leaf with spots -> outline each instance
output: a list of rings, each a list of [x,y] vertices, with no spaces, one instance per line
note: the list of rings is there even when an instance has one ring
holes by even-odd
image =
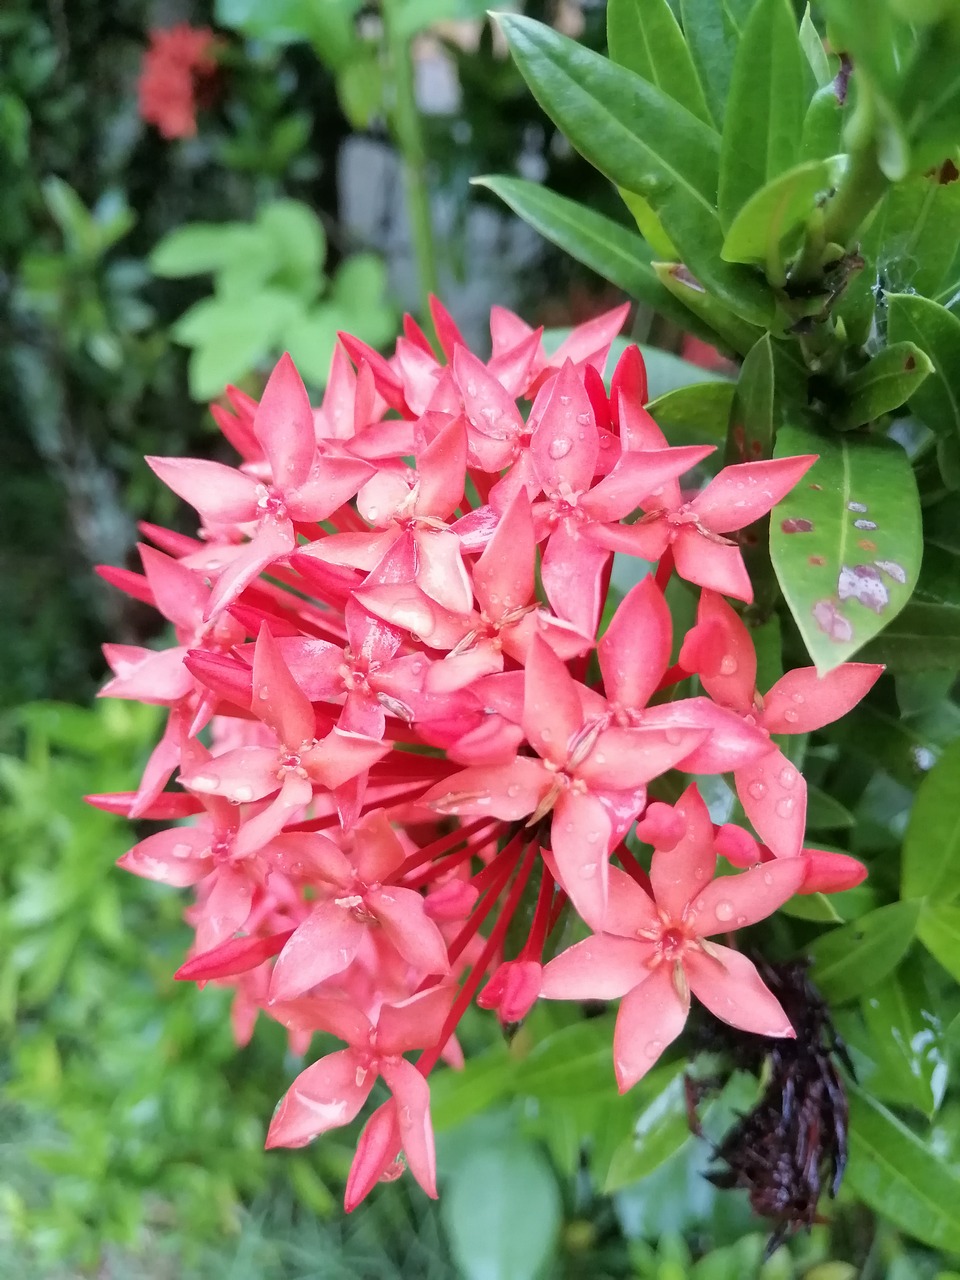
[[[931,360],[933,371],[912,393],[910,407],[938,437],[949,438],[953,444],[960,438],[960,320],[951,312],[926,298],[907,294],[889,294],[888,299],[888,342],[911,341],[922,349]]]
[[[817,452],[821,458],[771,514],[770,547],[776,577],[821,676],[849,658],[882,631],[909,601],[919,574],[922,546],[919,498],[911,466],[903,449],[891,440],[870,436],[828,435],[806,426],[790,425],[779,430],[776,449],[778,458]]]

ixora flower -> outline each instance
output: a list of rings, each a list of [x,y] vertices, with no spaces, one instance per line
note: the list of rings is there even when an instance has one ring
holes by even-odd
[[[196,113],[199,102],[209,96],[217,68],[214,52],[216,40],[209,28],[194,28],[184,22],[170,28],[150,31],[150,48],[144,54],[138,88],[140,116],[148,123],[155,125],[166,139],[190,137],[196,134]]]
[[[810,467],[809,456],[725,467],[704,485],[690,470],[710,470],[711,449],[671,446],[645,408],[646,374],[636,347],[606,371],[608,348],[626,317],[622,307],[577,329],[550,355],[539,331],[495,307],[488,361],[469,351],[450,315],[433,303],[438,352],[410,318],[390,358],[343,334],[322,402],[314,407],[288,355],[273,370],[259,403],[231,388],[213,416],[238,456],[234,467],[201,459],[149,458],[154,473],[198,512],[197,538],[146,525],[141,573],[104,566],[102,576],[138,600],[154,605],[174,631],[168,647],[106,646],[112,676],[102,694],[164,705],[168,724],[135,792],[89,797],[101,807],[158,825],[119,860],[125,870],[193,893],[187,916],[196,938],[176,978],[232,986],[234,1036],[245,1044],[260,1013],[286,1027],[293,1052],[307,1057],[269,1125],[268,1146],[298,1146],[358,1117],[379,1079],[392,1095],[368,1117],[346,1187],[348,1209],[405,1165],[430,1196],[437,1192],[427,1077],[439,1061],[463,1065],[456,1027],[473,1000],[512,1024],[540,999],[622,998],[613,1051],[620,1088],[630,1088],[681,1032],[692,994],[719,1018],[762,1036],[791,1036],[789,1020],[737,945],[736,930],[766,918],[794,894],[850,888],[865,872],[850,856],[802,848],[805,786],[774,744],[771,734],[816,730],[867,693],[879,669],[849,663],[821,681],[810,668],[786,673],[764,698],[755,689],[756,660],[749,632],[723,596],[751,598],[736,533],[768,511]],[[668,805],[667,773],[733,774],[754,829],[714,825],[694,785]],[[675,572],[700,597],[697,623],[678,636],[665,591]],[[656,562],[621,599],[609,588],[614,553]],[[592,933],[554,957],[559,928],[575,912]],[[345,1048],[312,1054],[316,1033],[338,1036]],[[700,689],[675,697],[694,672]]]

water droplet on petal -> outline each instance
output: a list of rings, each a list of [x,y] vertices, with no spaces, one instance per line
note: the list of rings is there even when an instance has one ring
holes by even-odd
[[[258,691],[258,697],[262,700],[268,699],[270,695],[269,687],[266,685],[261,685]]]
[[[757,800],[762,799],[765,794],[767,789],[765,784],[759,781],[755,781],[749,785],[748,790],[749,795]]]
[[[645,1047],[645,1052],[649,1058],[656,1058],[661,1052],[663,1048],[663,1042],[655,1039],[648,1042]]]
[[[747,916],[742,914],[737,917],[737,922],[738,927],[741,927],[747,923]]]
[[[791,696],[792,701],[799,705],[804,703],[805,699],[803,694],[799,692],[794,692]]]
[[[792,814],[794,807],[794,800],[790,797],[785,797],[777,801],[775,808],[778,815],[783,818],[787,818]]]
[[[785,788],[789,788],[793,787],[797,779],[797,772],[792,766],[786,766],[781,771],[779,777],[779,781]]]
[[[573,442],[570,438],[563,436],[559,436],[551,442],[548,448],[548,453],[551,458],[555,460],[561,459],[568,455],[571,451]]]
[[[185,858],[191,856],[193,852],[191,845],[183,843],[178,843],[172,847],[172,856],[176,858]]]
[[[543,741],[548,742],[552,739],[552,731],[548,728],[542,728],[540,731],[540,736]]]
[[[715,914],[718,920],[723,921],[728,921],[732,919],[734,915],[734,908],[731,902],[725,900],[717,903],[715,910]]]
[[[738,662],[734,656],[727,654],[722,658],[719,669],[722,676],[732,676],[738,671]]]
[[[507,788],[507,795],[512,798],[515,798],[519,793],[520,789],[518,784],[510,784]]]
[[[594,844],[598,842],[600,838],[600,831],[589,831],[586,836],[586,840],[588,844]]]
[[[681,731],[675,728],[669,728],[665,730],[665,737],[667,742],[671,745],[678,745],[682,740],[682,735]]]
[[[468,382],[466,389],[468,395],[472,397],[477,396],[477,385],[473,382]]]
[[[581,879],[588,880],[594,877],[597,871],[597,863],[584,863],[579,870],[579,875]]]
[[[230,798],[235,803],[245,803],[251,801],[254,795],[253,790],[250,786],[244,784],[235,788]]]
[[[189,784],[192,789],[200,791],[214,791],[220,784],[220,780],[218,776],[210,774],[197,774]]]
[[[768,871],[763,874],[763,883],[769,886],[773,884],[773,875]]]
[[[568,405],[571,401],[571,397],[566,394],[562,394],[559,396],[559,400],[562,405]]]
[[[796,723],[799,718],[798,712],[792,709],[787,709],[784,713],[785,720],[789,723]]]
[[[576,419],[578,423],[585,426],[590,424],[590,413],[583,412],[578,414]]]

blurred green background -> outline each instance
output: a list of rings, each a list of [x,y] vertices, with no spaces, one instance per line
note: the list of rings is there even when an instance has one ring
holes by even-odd
[[[178,895],[113,870],[133,838],[127,823],[83,805],[81,794],[134,785],[159,727],[156,709],[94,700],[104,639],[140,644],[155,636],[156,618],[99,582],[93,564],[132,564],[137,520],[177,526],[185,514],[142,464],[144,453],[210,455],[223,447],[204,402],[231,379],[256,395],[273,357],[289,347],[313,390],[320,391],[338,327],[384,344],[432,281],[478,350],[493,301],[554,327],[575,323],[620,300],[620,295],[541,241],[469,178],[481,172],[522,173],[620,218],[612,191],[543,117],[475,0],[390,0],[387,44],[376,9],[348,0],[232,0],[192,5],[124,0],[6,0],[0,15],[0,364],[4,458],[0,490],[0,1277],[409,1278],[529,1280],[541,1277],[762,1280],[946,1277],[935,1255],[905,1243],[849,1198],[838,1218],[761,1263],[767,1234],[740,1194],[718,1193],[701,1177],[710,1148],[689,1136],[679,1062],[662,1067],[626,1100],[616,1097],[610,1064],[611,1015],[582,1020],[577,1010],[538,1009],[509,1044],[490,1017],[477,1014],[463,1026],[468,1070],[438,1076],[433,1092],[443,1195],[435,1207],[405,1180],[380,1190],[349,1220],[339,1207],[356,1133],[335,1133],[303,1152],[261,1150],[272,1107],[296,1069],[280,1029],[261,1021],[250,1045],[237,1052],[230,1033],[228,992],[174,985],[171,977],[189,942]],[[192,139],[169,142],[138,118],[136,81],[150,29],[184,21],[214,27],[219,37],[217,90]],[[401,159],[384,112],[396,52],[410,49],[420,131]],[[515,7],[603,48],[604,3],[533,0]],[[433,259],[425,273],[404,198],[405,164],[433,217]],[[706,1120],[715,1137],[755,1095],[756,1084],[734,1076]],[[660,318],[641,313],[634,333],[676,351],[681,336]],[[946,1053],[938,1029],[915,1072],[929,1090]]]

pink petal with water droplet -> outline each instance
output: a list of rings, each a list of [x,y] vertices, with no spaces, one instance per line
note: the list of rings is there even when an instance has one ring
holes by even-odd
[[[644,966],[652,950],[636,940],[599,934],[580,942],[562,952],[544,967],[541,998],[566,1000],[617,999],[637,985],[647,971]]]
[[[374,1070],[366,1071],[361,1083],[357,1083],[359,1060],[354,1050],[348,1049],[328,1055],[299,1074],[282,1100],[272,1120],[265,1143],[266,1148],[302,1146],[323,1133],[346,1124],[356,1117],[370,1093],[378,1075]]]
[[[624,996],[616,1020],[613,1049],[615,1070],[619,1091],[624,1093],[636,1084],[655,1064],[666,1047],[676,1039],[684,1028],[689,1011],[689,997],[681,998],[674,983],[672,966],[664,963]]]
[[[400,1054],[422,1048],[431,1048],[437,1043],[456,994],[455,986],[446,983],[430,987],[400,1002],[382,1005],[377,1024],[377,1047],[384,1054]]]
[[[644,708],[661,680],[669,664],[672,642],[672,620],[663,595],[652,577],[648,575],[632,588],[621,602],[596,650],[603,678],[605,695],[611,701],[632,709]]]
[[[680,663],[687,670],[697,672],[707,692],[714,701],[744,714],[753,713],[756,693],[757,658],[753,641],[747,628],[735,610],[717,593],[706,590],[701,592],[696,625],[687,635],[680,653]]]
[[[711,943],[712,955],[692,951],[685,956],[684,967],[692,993],[718,1018],[742,1030],[778,1038],[794,1038],[795,1033],[780,1004],[765,985],[753,963],[740,953],[727,947]]]
[[[316,724],[313,708],[291,673],[268,626],[265,622],[261,627],[256,644],[253,666],[253,688],[252,711],[274,731],[281,743],[292,749],[313,738]]]
[[[541,582],[554,611],[563,619],[568,621],[582,634],[593,637],[596,633],[602,608],[602,594],[605,570],[610,558],[610,552],[592,541],[581,537],[564,522],[560,522],[551,535],[541,560]]]
[[[290,355],[286,352],[275,366],[267,382],[254,418],[253,429],[270,463],[274,483],[280,490],[297,489],[307,478],[311,469],[316,449],[313,413],[307,392]]]
[[[609,856],[612,838],[612,823],[605,807],[596,797],[568,791],[562,793],[554,809],[551,831],[551,844],[560,880],[578,913],[593,927],[604,920],[608,900]]]
[[[577,687],[564,665],[544,641],[538,636],[531,641],[523,685],[523,728],[529,742],[541,756],[560,765],[566,760],[569,742],[582,726],[583,714]]]
[[[156,833],[139,842],[119,859],[117,865],[136,875],[175,887],[186,887],[197,883],[214,867],[210,852],[210,831],[208,826],[193,827],[176,827]]]
[[[363,938],[365,927],[350,911],[331,902],[321,902],[296,929],[276,961],[270,984],[270,1000],[291,1000],[346,969],[356,955]]]
[[[695,499],[692,505],[703,524],[715,533],[725,533],[746,527],[764,515],[792,489],[818,458],[816,454],[795,457],[738,464],[724,468]]]
[[[436,924],[426,915],[424,898],[416,891],[396,886],[368,890],[366,902],[370,912],[376,916],[390,941],[404,958],[424,975],[445,975],[450,968],[444,938]]]
[[[391,1099],[375,1110],[362,1132],[347,1180],[344,1201],[345,1210],[349,1213],[356,1208],[390,1169],[400,1152],[401,1140],[395,1100]]]
[[[402,1058],[383,1062],[382,1075],[394,1096],[397,1106],[397,1118],[401,1143],[410,1171],[424,1191],[432,1198],[437,1199],[435,1146],[429,1108],[430,1096],[428,1084],[416,1067]]]
[[[679,841],[669,850],[656,849],[651,864],[650,877],[657,905],[676,919],[682,914],[687,902],[708,885],[716,867],[713,826],[707,809],[695,784],[690,784],[674,807],[676,813],[683,823],[683,833]]]
[[[737,792],[747,816],[763,842],[780,858],[795,857],[801,850],[806,818],[807,788],[803,776],[779,750],[774,750],[752,764],[734,772]]]
[[[591,404],[580,377],[573,364],[568,361],[554,380],[531,438],[531,452],[539,479],[548,494],[558,493],[561,486],[567,486],[570,492],[581,493],[590,488],[595,473],[599,446],[599,438]]]
[[[832,723],[848,713],[870,690],[885,669],[881,664],[845,663],[821,677],[813,666],[788,672],[776,682],[764,699],[761,723],[771,733],[808,733]]]
[[[744,566],[739,546],[716,542],[700,534],[694,526],[689,525],[679,528],[673,546],[675,566],[678,574],[689,582],[748,603],[752,602],[753,592],[749,577]]]
[[[701,936],[707,937],[748,926],[770,915],[798,891],[805,877],[807,869],[803,857],[773,860],[734,876],[722,876],[692,895],[693,906],[687,910],[687,923]]]
[[[206,523],[217,524],[245,523],[257,518],[257,481],[242,472],[215,462],[188,458],[147,456],[146,462],[164,483],[199,512]]]

